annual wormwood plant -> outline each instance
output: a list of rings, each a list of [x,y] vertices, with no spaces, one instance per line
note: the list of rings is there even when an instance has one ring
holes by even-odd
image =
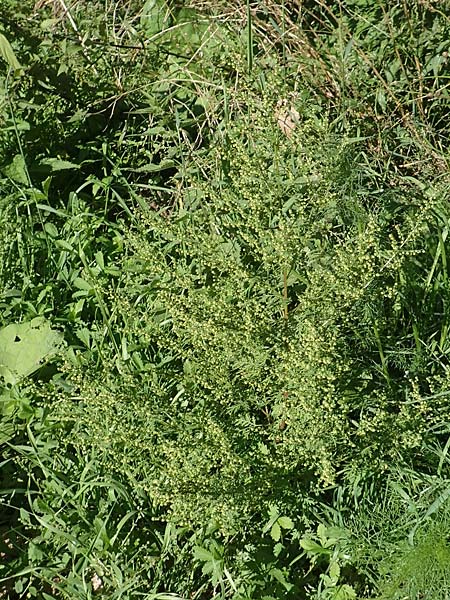
[[[211,172],[208,183],[193,179],[182,202],[169,212],[143,211],[136,226],[126,236],[127,251],[120,268],[125,274],[120,286],[102,292],[121,317],[121,354],[107,358],[87,376],[85,371],[71,374],[73,384],[80,390],[75,403],[67,399],[58,402],[59,413],[73,424],[71,443],[102,449],[105,465],[126,475],[179,523],[214,521],[228,531],[275,500],[282,506],[301,506],[303,493],[335,483],[342,469],[350,476],[366,465],[382,471],[390,457],[406,456],[418,446],[430,412],[422,403],[402,404],[403,396],[385,382],[388,372],[378,345],[382,304],[395,305],[402,271],[426,223],[427,208],[417,211],[413,228],[407,214],[389,243],[385,243],[388,214],[377,215],[361,203],[349,216],[344,191],[335,183],[348,150],[313,120],[307,120],[287,138],[277,126],[274,108],[267,99],[253,102],[251,119],[231,126],[227,139],[218,143],[215,167],[209,156],[202,168]],[[373,369],[358,369],[362,344],[373,354]]]

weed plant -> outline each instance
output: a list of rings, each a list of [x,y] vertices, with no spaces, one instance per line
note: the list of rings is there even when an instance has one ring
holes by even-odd
[[[448,307],[448,125],[448,11],[444,3],[310,2],[127,1],[120,3],[3,0],[0,15],[0,336],[1,462],[0,595],[12,598],[228,598],[244,600],[448,597]]]
[[[157,503],[171,507],[172,517],[185,521],[214,519],[224,526],[263,510],[267,502],[289,506],[310,493],[310,487],[333,484],[342,469],[350,477],[368,467],[375,473],[391,464],[409,460],[432,426],[447,418],[446,408],[427,398],[430,383],[423,379],[414,351],[399,365],[390,363],[389,329],[403,327],[403,273],[414,270],[414,257],[424,253],[421,238],[428,233],[434,205],[441,202],[441,192],[426,189],[392,224],[391,216],[379,208],[378,215],[353,198],[354,214],[338,183],[350,151],[304,116],[293,137],[283,139],[273,115],[276,102],[263,111],[248,102],[249,118],[242,115],[238,125],[229,124],[223,148],[217,143],[218,175],[211,171],[208,183],[189,188],[190,205],[183,196],[170,213],[145,212],[124,242],[127,258],[120,268],[123,285],[102,292],[117,308],[119,328],[123,333],[119,360],[124,373],[118,384],[112,356],[99,386],[98,365],[90,385],[73,406],[58,402],[64,418],[74,419],[81,444],[98,441],[111,465],[124,463]],[[84,364],[75,385],[78,390],[88,383]],[[373,359],[361,367],[361,351]],[[400,331],[394,336],[399,350]],[[71,444],[78,437],[74,429]]]

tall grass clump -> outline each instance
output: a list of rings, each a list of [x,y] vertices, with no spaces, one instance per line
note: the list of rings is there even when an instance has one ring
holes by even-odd
[[[437,471],[427,474],[420,470],[404,469],[392,473],[375,487],[355,490],[353,508],[341,511],[341,526],[345,525],[352,540],[350,545],[353,564],[359,572],[365,572],[373,587],[372,597],[381,599],[414,598],[446,598],[449,592],[448,547],[449,524],[448,519],[448,503],[449,495],[446,451],[441,448],[438,453],[440,460]],[[433,454],[437,449],[428,448]],[[345,497],[345,491],[340,498]]]

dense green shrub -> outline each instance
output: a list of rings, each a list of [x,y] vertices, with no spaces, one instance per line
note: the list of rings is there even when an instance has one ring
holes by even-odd
[[[392,463],[408,463],[421,448],[422,440],[434,425],[447,418],[448,409],[433,399],[423,373],[415,367],[415,351],[400,366],[390,360],[390,329],[403,328],[396,335],[396,345],[412,326],[404,323],[405,303],[421,272],[412,277],[417,256],[431,264],[424,252],[441,192],[418,188],[385,191],[374,210],[358,195],[347,196],[349,184],[342,175],[354,150],[345,139],[338,140],[301,107],[302,120],[291,137],[285,136],[276,123],[274,103],[249,98],[249,115],[228,126],[226,140],[217,139],[216,171],[210,155],[201,170],[209,172],[209,182],[192,182],[169,211],[143,212],[125,241],[126,253],[118,268],[124,273],[120,284],[100,292],[114,304],[122,346],[115,367],[110,356],[88,376],[84,364],[74,380],[75,401],[57,403],[62,418],[72,422],[71,444],[102,449],[107,465],[126,473],[175,519],[185,523],[207,524],[211,519],[227,529],[263,512],[271,503],[301,511],[302,499],[344,477],[354,477],[360,470],[382,473]],[[392,211],[391,196],[397,196],[397,211]]]

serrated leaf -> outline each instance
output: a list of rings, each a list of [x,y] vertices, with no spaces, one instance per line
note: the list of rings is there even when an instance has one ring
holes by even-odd
[[[156,34],[163,30],[165,26],[168,14],[166,0],[148,0],[144,3],[140,20],[141,27],[146,35],[151,37],[151,36]]]
[[[278,557],[281,553],[284,548],[283,544],[281,543],[276,543],[273,549],[273,553],[275,557]]]
[[[280,540],[281,536],[281,529],[279,524],[277,523],[279,522],[275,522],[272,526],[270,532],[270,534],[273,540],[277,542]]]
[[[329,574],[331,578],[331,579],[337,582],[340,576],[340,567],[338,563],[336,562],[332,562],[329,569]]]
[[[280,583],[281,583],[286,590],[289,591],[292,589],[293,585],[289,583],[286,579],[285,575],[281,569],[277,568],[272,568],[270,571],[270,575]]]
[[[206,562],[212,561],[214,560],[214,556],[209,551],[204,548],[195,545],[194,550],[194,558],[201,561]]]
[[[333,599],[334,600],[356,600],[357,596],[355,591],[349,584],[345,584],[336,589]]]
[[[30,519],[29,512],[22,507],[21,507],[19,511],[20,517],[20,521],[24,524],[28,524],[30,523]]]
[[[16,57],[14,52],[9,42],[5,36],[0,33],[0,55],[14,71],[18,71],[22,68],[19,62]]]
[[[15,430],[13,423],[9,421],[5,421],[4,418],[0,424],[0,444],[3,444],[10,440],[13,437]],[[1,399],[3,397],[0,397],[0,401]]]
[[[28,180],[25,161],[22,155],[18,154],[13,158],[12,162],[3,169],[5,175],[14,181],[23,184],[28,185]]]
[[[281,528],[289,530],[294,528],[294,526],[293,522],[289,517],[283,516],[278,518],[278,522]]]
[[[63,170],[67,170],[80,169],[80,165],[64,160],[57,158],[50,158],[41,160],[41,164],[47,166],[51,168],[52,172],[55,172]]]
[[[42,549],[39,546],[39,545],[32,542],[31,541],[28,545],[28,558],[30,562],[31,563],[36,562],[42,559],[43,555]]]
[[[325,540],[326,542],[327,534],[327,529],[324,524],[320,523],[318,526],[317,530],[317,534],[323,544]]]
[[[152,173],[161,171],[173,168],[176,164],[174,160],[168,159],[163,159],[160,163],[156,164],[150,163],[144,166],[133,169],[130,169],[134,172],[139,173]]]
[[[326,588],[334,588],[335,584],[334,580],[332,580],[330,576],[326,574],[321,574],[320,577]]]
[[[331,552],[329,549],[325,548],[319,544],[315,542],[309,538],[303,538],[299,541],[301,546],[305,551],[317,554],[330,554]]]
[[[40,368],[44,362],[62,346],[63,338],[61,333],[53,330],[46,319],[39,317],[29,322],[9,325],[0,330],[0,375],[6,383],[14,385],[21,379],[31,374]]]
[[[78,289],[89,292],[92,290],[92,285],[88,282],[80,277],[76,277],[73,281],[73,285]]]
[[[81,328],[77,330],[76,329],[75,334],[80,341],[85,344],[85,345],[88,349],[90,346],[91,335],[90,331],[86,328]]]

